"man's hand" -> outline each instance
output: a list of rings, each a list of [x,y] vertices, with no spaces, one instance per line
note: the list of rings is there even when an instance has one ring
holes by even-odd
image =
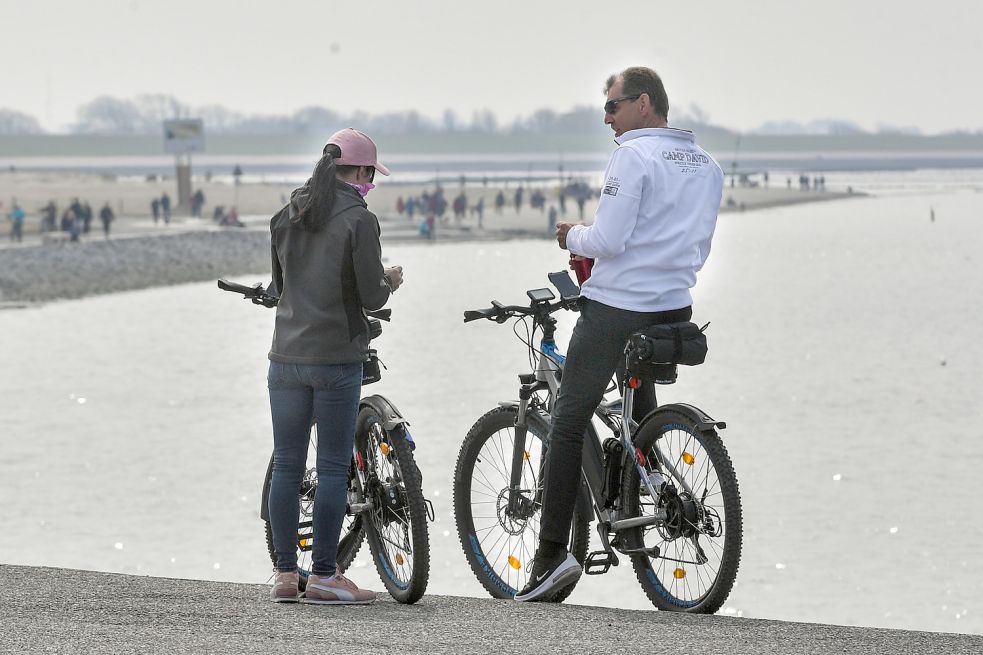
[[[403,270],[401,266],[397,265],[398,266],[389,267],[385,268],[384,277],[389,287],[391,292],[395,292],[403,283]]]
[[[567,234],[575,224],[564,222],[558,222],[556,225],[556,237],[559,247],[565,250],[567,249],[566,240]]]

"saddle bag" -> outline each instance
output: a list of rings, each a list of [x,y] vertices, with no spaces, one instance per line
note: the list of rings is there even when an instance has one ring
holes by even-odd
[[[708,350],[707,339],[704,332],[709,323],[701,327],[691,322],[678,322],[680,323],[657,324],[631,334],[626,347],[626,366],[628,374],[645,382],[654,382],[660,384],[670,384],[676,381],[678,364],[693,366],[704,363]]]

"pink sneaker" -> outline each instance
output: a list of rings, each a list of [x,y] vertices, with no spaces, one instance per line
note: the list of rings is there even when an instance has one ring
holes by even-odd
[[[359,589],[356,584],[340,574],[330,577],[324,577],[312,575],[308,578],[305,595],[302,602],[310,604],[369,604],[374,602],[377,596],[375,592]]]
[[[275,572],[274,583],[271,592],[271,601],[281,603],[295,603],[300,601],[298,588],[299,580],[299,574],[295,571],[291,572]]]

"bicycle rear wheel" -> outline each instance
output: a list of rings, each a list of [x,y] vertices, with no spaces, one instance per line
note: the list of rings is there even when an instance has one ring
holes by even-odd
[[[627,548],[658,548],[658,556],[637,553],[630,555],[636,576],[650,601],[661,610],[695,613],[714,613],[723,605],[735,582],[742,550],[742,511],[736,475],[724,445],[714,430],[701,431],[693,420],[684,414],[668,410],[659,410],[640,426],[634,442],[645,458],[645,470],[650,480],[664,477],[665,483],[656,487],[657,498],[653,499],[641,482],[636,465],[626,466],[623,475],[622,495],[627,516],[649,516],[658,509],[666,513],[665,524],[631,529],[622,532]]]
[[[454,506],[458,535],[469,564],[480,583],[494,598],[511,599],[527,584],[539,538],[542,491],[548,424],[542,415],[529,413],[524,453],[524,464],[520,485],[524,491],[521,509],[516,513],[509,510],[509,490],[517,408],[503,406],[486,413],[472,427],[462,445],[456,466],[454,482]],[[578,496],[570,540],[570,551],[582,565],[585,560],[589,544],[588,526],[590,510],[582,492]],[[561,603],[575,588],[576,581],[544,600]]]
[[[429,545],[426,502],[422,490],[422,476],[416,464],[402,424],[391,430],[384,430],[382,419],[373,408],[366,406],[360,411],[356,425],[356,465],[364,475],[365,483],[360,488],[361,496],[372,503],[372,509],[365,516],[364,527],[376,567],[382,581],[390,595],[400,603],[413,604],[425,594],[429,575]]]
[[[317,438],[316,425],[312,427],[304,476],[299,489],[299,520],[297,544],[298,548],[298,572],[300,576],[300,589],[304,591],[311,568],[313,537],[313,507],[317,484],[316,457]],[[347,513],[343,522],[337,554],[337,567],[341,573],[350,567],[361,545],[365,535],[361,516]],[[271,526],[268,516],[264,513],[265,533],[268,552],[275,566],[276,559]],[[273,458],[271,457],[264,482],[263,508],[268,507],[270,483],[272,478]],[[353,488],[354,460],[349,475],[349,488]]]

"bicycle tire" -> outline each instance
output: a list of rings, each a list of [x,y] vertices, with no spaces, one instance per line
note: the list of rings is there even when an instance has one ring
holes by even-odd
[[[622,532],[624,543],[629,549],[658,546],[661,552],[655,559],[644,553],[632,553],[630,557],[638,580],[650,601],[660,610],[711,614],[720,609],[732,590],[740,563],[742,544],[742,511],[736,474],[724,444],[715,430],[700,430],[689,416],[670,410],[658,410],[640,425],[634,443],[644,456],[646,471],[651,472],[659,456],[655,450],[655,445],[676,471],[666,476],[676,490],[683,489],[679,479],[685,479],[701,502],[687,501],[687,493],[674,494],[667,486],[658,492],[658,498],[653,503],[641,484],[637,466],[624,466],[622,496],[626,516],[637,516],[653,511],[658,504],[669,513],[665,526],[638,527]],[[723,533],[716,537],[711,536],[711,526],[718,526]]]
[[[527,519],[515,519],[508,516],[501,501],[507,493],[517,411],[515,406],[502,406],[485,413],[471,428],[460,449],[454,476],[454,498],[455,518],[459,539],[471,569],[485,590],[494,598],[512,599],[526,584],[538,540],[540,506]],[[583,566],[589,546],[589,506],[583,486],[577,502],[571,529],[570,551]],[[532,439],[545,444],[548,433],[548,423],[545,415],[529,412],[528,417],[527,450],[530,476],[522,478],[538,484],[537,475],[544,451],[533,446]],[[548,602],[563,602],[575,588],[575,581],[544,600]],[[495,502],[495,517],[476,515],[475,506]],[[480,463],[484,451],[491,466],[479,468],[479,486],[485,489],[473,489],[476,465]],[[496,500],[488,500],[493,494]]]
[[[302,484],[299,490],[299,509],[300,523],[298,531],[298,571],[300,578],[299,586],[302,592],[306,587],[306,582],[311,570],[311,554],[310,527],[302,524],[312,521],[312,507],[308,504],[314,493],[305,487],[305,482],[312,481],[316,490],[316,424],[312,428],[308,459]],[[347,514],[343,522],[336,559],[338,571],[343,572],[351,566],[364,539],[361,516]],[[266,544],[273,566],[277,563],[270,522],[267,517],[264,521]],[[270,483],[272,477],[273,457],[271,456],[264,481],[263,507],[268,507]],[[353,485],[354,461],[349,473],[349,488]]]
[[[365,498],[372,500],[373,508],[363,521],[363,525],[376,568],[381,580],[392,597],[400,603],[413,604],[424,595],[428,583],[430,558],[426,503],[422,490],[422,476],[415,462],[410,445],[400,425],[389,431],[383,429],[382,419],[373,408],[366,406],[360,411],[356,425],[356,445],[363,458],[367,476],[367,487],[361,490]]]

